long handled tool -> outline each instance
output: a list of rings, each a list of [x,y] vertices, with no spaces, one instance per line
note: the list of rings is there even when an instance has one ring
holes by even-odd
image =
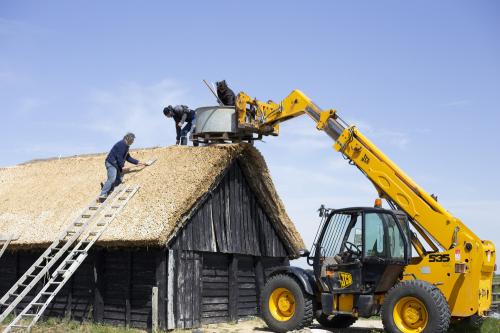
[[[208,83],[206,80],[203,80],[203,81],[208,88],[216,98],[220,106],[224,106],[224,104],[219,98],[217,94],[213,89]]]

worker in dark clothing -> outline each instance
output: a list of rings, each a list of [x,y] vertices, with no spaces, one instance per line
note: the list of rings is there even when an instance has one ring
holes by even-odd
[[[235,102],[236,98],[234,93],[228,86],[225,80],[221,80],[223,81],[216,82],[217,92],[217,96],[222,103],[226,106],[235,106]]]
[[[184,105],[178,105],[174,107],[171,104],[163,109],[163,113],[167,118],[171,118],[175,121],[176,133],[176,145],[187,145],[188,137],[189,132],[193,132],[195,129],[195,120],[196,116],[195,111],[190,109]],[[197,147],[197,141],[193,144]]]
[[[102,187],[101,193],[99,197],[99,202],[104,202],[111,190],[122,182],[123,173],[129,170],[124,167],[126,161],[135,165],[147,166],[139,161],[131,157],[129,153],[129,148],[133,143],[136,136],[132,133],[127,133],[124,138],[115,144],[107,156],[105,161],[105,165],[107,170],[107,180]]]

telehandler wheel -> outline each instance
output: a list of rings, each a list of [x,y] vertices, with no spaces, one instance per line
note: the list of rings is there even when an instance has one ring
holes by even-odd
[[[333,316],[329,319],[327,315],[321,314],[321,315],[316,317],[316,319],[320,325],[326,328],[347,328],[349,327],[357,321],[357,318],[353,316],[347,315],[337,315]]]
[[[419,332],[428,333],[443,333],[447,332],[450,321],[450,311],[445,297],[437,287],[427,282],[420,280],[410,280],[401,282],[396,285],[387,292],[382,306],[381,313],[382,320],[385,332],[394,333],[415,333]]]
[[[474,314],[476,315],[473,315],[464,319],[461,324],[465,325],[467,328],[473,332],[479,332],[484,321],[484,317],[478,316],[480,315]]]
[[[262,315],[264,320],[270,329],[276,332],[287,332],[293,330],[300,329],[311,325],[313,320],[313,306],[312,297],[306,294],[296,280],[290,276],[282,274],[278,274],[270,278],[266,283],[261,295],[261,305]]]

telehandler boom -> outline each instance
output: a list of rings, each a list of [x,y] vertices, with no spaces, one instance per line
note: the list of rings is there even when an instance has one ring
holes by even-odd
[[[242,92],[237,96],[236,107],[238,127],[261,136],[278,135],[281,122],[306,114],[316,123],[316,128],[323,131],[334,140],[334,149],[355,166],[373,183],[380,197],[387,201],[393,210],[377,208],[353,208],[330,212],[319,233],[318,241],[309,258],[313,263],[314,273],[292,267],[277,270],[267,284],[263,294],[262,306],[264,318],[270,327],[280,332],[308,325],[312,317],[309,313],[312,305],[321,324],[330,327],[347,327],[359,316],[370,316],[381,312],[385,329],[389,332],[446,332],[450,319],[477,324],[488,313],[492,300],[492,280],[495,268],[495,247],[491,241],[482,240],[417,184],[354,126],[349,126],[334,109],[322,110],[299,90],[295,90],[278,104],[272,101],[264,102],[254,99]],[[331,232],[345,233],[337,236]]]

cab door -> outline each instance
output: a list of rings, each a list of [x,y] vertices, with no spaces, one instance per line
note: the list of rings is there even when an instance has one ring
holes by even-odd
[[[322,291],[327,291],[331,293],[347,293],[358,292],[362,284],[362,266],[361,262],[362,254],[362,212],[358,209],[342,210],[333,212],[325,224],[315,252],[315,275],[320,283]]]
[[[384,292],[391,288],[399,278],[403,271],[408,259],[407,246],[407,240],[403,231],[395,215],[389,211],[373,209],[365,211],[363,221],[363,254],[362,258],[363,268],[362,276],[364,293]]]

